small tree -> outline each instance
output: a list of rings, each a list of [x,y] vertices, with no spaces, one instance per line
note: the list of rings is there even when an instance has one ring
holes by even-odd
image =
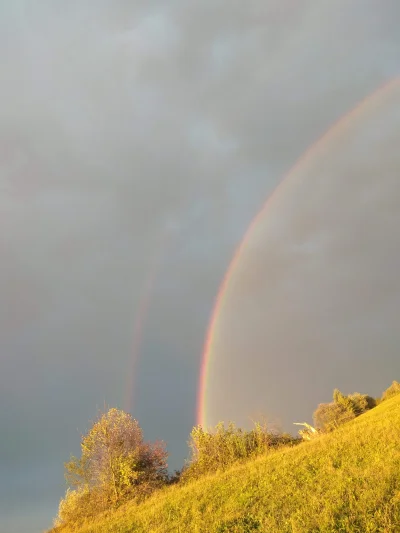
[[[65,464],[66,478],[70,486],[77,490],[67,492],[66,497],[60,505],[59,519],[63,519],[61,514],[72,516],[74,507],[84,503],[87,513],[92,514],[108,507],[117,505],[127,499],[145,495],[167,481],[167,453],[163,443],[144,443],[142,431],[137,421],[128,414],[118,409],[111,409],[99,417],[87,434],[81,438],[81,458],[72,457],[70,461]],[[76,509],[77,517],[83,509]]]

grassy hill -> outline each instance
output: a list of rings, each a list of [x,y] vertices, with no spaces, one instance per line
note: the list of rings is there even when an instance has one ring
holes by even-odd
[[[103,533],[240,533],[261,532],[265,533],[346,532],[373,533],[400,532],[400,395],[384,402],[379,406],[333,432],[291,448],[284,448],[250,462],[238,465],[223,473],[208,476],[183,486],[177,485],[165,488],[141,505],[127,504],[114,513],[103,516],[79,529],[59,528],[56,532]]]

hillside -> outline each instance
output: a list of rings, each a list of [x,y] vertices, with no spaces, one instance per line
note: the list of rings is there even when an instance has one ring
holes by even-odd
[[[285,448],[250,462],[236,466],[224,473],[212,475],[183,486],[168,487],[140,505],[128,504],[113,514],[106,516],[79,529],[59,528],[56,532],[97,533],[237,533],[262,532],[266,533],[345,532],[400,532],[400,395],[389,400],[330,434],[322,435],[313,441],[303,443],[293,448]]]

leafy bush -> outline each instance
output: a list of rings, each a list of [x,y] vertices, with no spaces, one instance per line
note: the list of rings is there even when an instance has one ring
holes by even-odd
[[[336,388],[333,393],[333,402],[329,403],[319,404],[313,416],[316,427],[324,431],[330,431],[362,414],[376,406],[376,400],[370,396],[365,394],[361,394],[357,392],[346,396]]]
[[[60,504],[58,519],[59,524],[80,519],[119,505],[129,499],[142,499],[167,482],[167,453],[163,443],[145,443],[141,429],[137,421],[128,414],[117,409],[111,409],[106,413],[102,414],[87,434],[82,437],[81,446],[82,453],[80,458],[73,457],[65,464],[66,478],[70,486],[77,490],[68,489],[65,497]]]
[[[393,381],[390,387],[384,391],[383,395],[382,396],[382,401],[386,400],[398,394],[400,394],[400,383],[396,381]]]
[[[210,431],[205,430],[200,426],[194,427],[191,433],[189,444],[191,451],[191,457],[188,464],[182,474],[182,479],[186,480],[198,477],[206,473],[214,472],[218,470],[224,470],[237,461],[260,455],[274,448],[299,442],[299,440],[287,434],[280,434],[271,431],[261,424],[256,423],[254,429],[247,431],[236,427],[234,423],[229,423],[227,427],[222,422]]]
[[[76,490],[67,489],[65,496],[60,502],[59,505],[58,515],[54,522],[54,526],[60,526],[65,523],[82,523],[83,520],[92,516],[97,513],[94,509],[93,503],[90,499],[90,492],[84,488],[80,488]]]
[[[317,428],[327,432],[332,431],[341,425],[355,418],[355,415],[353,411],[348,409],[342,404],[334,402],[319,404],[313,415],[314,421]]]

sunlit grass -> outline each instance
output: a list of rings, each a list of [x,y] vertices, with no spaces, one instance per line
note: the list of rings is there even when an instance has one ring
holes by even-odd
[[[128,504],[114,513],[101,517],[77,529],[63,528],[59,532],[106,533],[243,533],[254,532],[273,533],[338,532],[381,533],[400,532],[400,395],[384,402],[379,406],[333,432],[292,448],[286,448],[272,452],[267,456],[238,465],[225,472],[207,476],[183,486],[176,485],[162,490],[140,505]]]

